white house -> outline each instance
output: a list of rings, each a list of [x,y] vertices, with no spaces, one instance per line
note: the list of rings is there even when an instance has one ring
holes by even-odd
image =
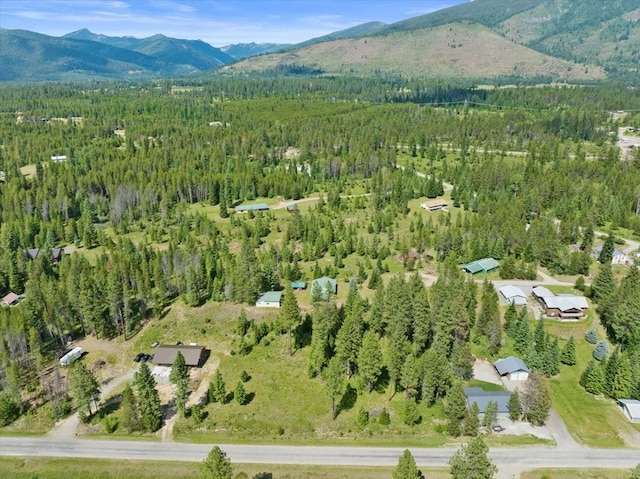
[[[618,402],[621,407],[623,412],[629,421],[633,423],[640,423],[640,401],[631,399],[620,399]]]
[[[494,363],[494,367],[502,378],[511,381],[522,381],[528,379],[530,371],[522,359],[512,356],[504,359],[500,359]]]
[[[443,199],[432,199],[434,200],[429,200],[420,204],[421,208],[422,208],[430,212],[446,208],[449,204]]]

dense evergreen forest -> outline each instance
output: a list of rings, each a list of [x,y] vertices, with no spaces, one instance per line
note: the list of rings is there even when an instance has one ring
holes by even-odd
[[[357,79],[297,78],[290,79],[216,80],[181,85],[164,82],[138,84],[6,86],[0,94],[0,298],[12,292],[22,297],[17,307],[0,307],[0,380],[5,418],[48,400],[59,415],[67,392],[50,368],[70,339],[91,335],[103,338],[130,338],[177,299],[193,307],[210,301],[254,304],[260,292],[285,289],[289,282],[330,276],[352,286],[344,305],[316,294],[305,322],[294,304],[271,328],[283,332],[310,333],[309,373],[331,382],[332,375],[360,378],[362,389],[372,390],[380,376],[381,343],[391,384],[409,397],[433,403],[460,386],[456,379],[470,377],[471,341],[483,342],[494,356],[504,347],[503,330],[535,367],[549,376],[555,375],[559,345],[519,320],[520,312],[509,311],[504,329],[493,286],[480,286],[460,271],[459,264],[485,257],[500,259],[504,278],[535,278],[538,267],[554,274],[592,276],[590,289],[609,339],[616,366],[592,365],[604,375],[599,392],[640,399],[640,284],[637,267],[615,276],[608,261],[597,267],[590,254],[596,231],[614,229],[640,236],[640,152],[622,162],[615,140],[619,126],[640,128],[640,92],[620,86],[473,89],[442,85]],[[248,201],[287,205],[315,196],[322,198],[307,208],[238,214],[232,208]],[[435,217],[410,210],[414,200],[446,195],[452,200],[451,213]],[[427,290],[419,274],[427,267],[439,272],[439,279]],[[616,374],[625,376],[612,392]],[[266,332],[255,331],[256,345]],[[71,254],[53,256],[59,247]],[[365,300],[358,290],[373,291]],[[26,252],[38,248],[35,259]]]

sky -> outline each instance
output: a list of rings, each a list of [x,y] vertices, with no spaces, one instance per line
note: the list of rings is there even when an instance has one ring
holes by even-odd
[[[296,43],[371,21],[391,23],[473,0],[0,0],[0,28],[23,29],[54,36],[60,36],[86,27],[94,33],[112,36],[130,36],[141,38],[159,33],[170,37],[204,41],[216,47],[238,43]]]

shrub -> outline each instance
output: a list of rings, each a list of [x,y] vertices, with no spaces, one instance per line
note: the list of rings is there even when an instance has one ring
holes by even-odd
[[[116,431],[116,430],[118,426],[118,419],[114,416],[107,416],[104,421],[105,429],[108,434],[111,434]]]
[[[589,329],[585,334],[585,340],[591,344],[596,344],[598,341],[598,337],[596,331],[593,329]]]
[[[405,401],[403,412],[403,423],[410,426],[415,425],[420,423],[422,419],[416,403],[414,399],[409,399]]]
[[[360,429],[364,429],[367,425],[369,421],[369,415],[368,411],[361,407],[358,411],[356,418],[356,424]]]
[[[380,414],[378,418],[378,420],[379,424],[384,425],[386,425],[385,426],[390,424],[390,416],[385,407]]]
[[[599,361],[609,356],[609,349],[608,345],[606,341],[602,340],[597,345],[593,352],[593,358]]]
[[[249,381],[251,378],[251,376],[244,370],[243,370],[240,375],[240,377],[241,381],[245,383]]]
[[[18,403],[8,395],[4,392],[0,392],[0,427],[3,427],[13,422],[19,417],[20,413],[20,409]]]

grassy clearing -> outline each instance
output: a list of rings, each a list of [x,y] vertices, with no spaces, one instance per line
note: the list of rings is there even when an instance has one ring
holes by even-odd
[[[523,473],[522,472],[521,479],[626,479],[629,475],[628,471],[615,469],[538,469],[536,470]]]
[[[3,471],[3,477],[7,479],[67,479],[71,477],[110,479],[184,479],[199,478],[201,473],[200,464],[189,462],[125,461],[75,458],[71,459],[0,457],[0,467]],[[275,478],[300,479],[387,479],[391,476],[392,468],[382,467],[316,466],[259,464],[234,464],[233,469],[237,477],[252,477],[261,472],[271,472]],[[450,477],[448,470],[440,468],[421,469],[431,479],[446,479]]]
[[[561,365],[561,371],[559,375],[551,379],[554,406],[565,422],[573,437],[579,442],[587,446],[605,448],[618,448],[627,446],[623,438],[625,434],[633,433],[633,429],[625,419],[612,400],[601,397],[596,397],[586,392],[579,384],[580,375],[591,358],[593,346],[589,344],[580,336],[576,335],[576,348],[578,363],[572,367]]]

